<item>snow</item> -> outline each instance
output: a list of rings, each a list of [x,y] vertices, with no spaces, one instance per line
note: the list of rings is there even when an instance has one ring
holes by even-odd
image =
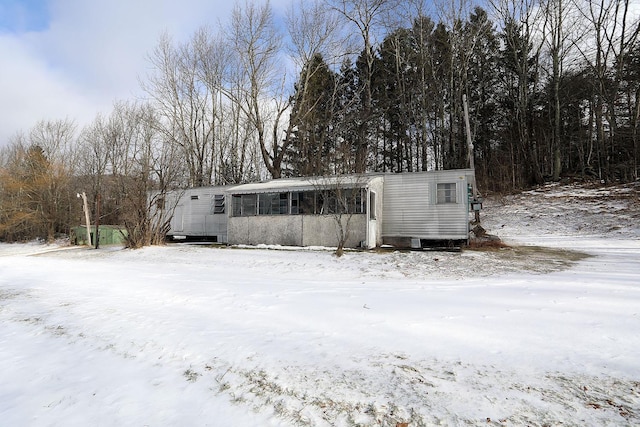
[[[619,426],[640,424],[640,213],[637,186],[594,188],[584,185],[552,185],[509,197],[487,199],[483,213],[483,227],[510,244],[511,248],[444,252],[350,252],[338,259],[329,250],[280,248],[228,248],[178,244],[132,251],[114,247],[93,249],[36,244],[0,244],[0,424],[14,426],[353,426],[510,425]]]

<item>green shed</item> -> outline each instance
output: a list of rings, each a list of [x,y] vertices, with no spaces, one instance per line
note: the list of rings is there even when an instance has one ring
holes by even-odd
[[[112,225],[99,225],[99,245],[124,245],[127,234],[127,231],[122,226]],[[90,243],[87,241],[86,226],[77,226],[71,229],[70,241],[74,244],[79,245],[86,245]],[[91,240],[91,244],[95,245],[94,235],[95,237],[95,226],[90,227]]]

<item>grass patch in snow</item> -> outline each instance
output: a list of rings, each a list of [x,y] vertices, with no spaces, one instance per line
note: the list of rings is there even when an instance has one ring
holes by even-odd
[[[592,256],[582,252],[558,248],[553,248],[537,246],[514,246],[502,245],[500,246],[487,246],[471,248],[475,251],[487,251],[495,253],[503,261],[516,263],[525,270],[533,272],[545,273],[562,270],[572,267],[576,263]]]

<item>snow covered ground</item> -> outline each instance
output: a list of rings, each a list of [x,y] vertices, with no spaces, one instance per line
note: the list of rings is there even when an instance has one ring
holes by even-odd
[[[429,426],[433,425],[624,426],[640,425],[640,207],[637,186],[598,188],[552,185],[518,195],[486,201],[482,226],[511,244],[511,248],[461,252],[351,252],[338,259],[329,251],[216,248],[194,245],[173,245],[140,250],[63,248],[53,245],[0,245],[0,426]]]

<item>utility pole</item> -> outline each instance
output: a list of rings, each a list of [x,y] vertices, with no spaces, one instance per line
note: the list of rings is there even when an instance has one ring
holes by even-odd
[[[474,158],[474,148],[472,140],[470,126],[468,108],[466,94],[463,94],[463,101],[465,124],[466,133],[468,148],[468,160],[470,169],[475,171]],[[474,185],[474,198],[476,195],[476,190]]]
[[[82,198],[83,202],[83,209],[85,217],[86,231],[86,241],[88,246],[92,246],[92,242],[90,230],[90,218],[87,200],[86,194],[87,193],[83,192],[81,193],[77,193],[77,198]]]
[[[471,134],[469,117],[467,99],[466,94],[462,95],[463,100],[464,114],[466,133],[468,148],[468,160],[470,169],[473,171],[473,180],[472,185],[473,197],[472,204],[475,215],[475,222],[480,223],[480,216],[479,212],[481,204],[478,193],[475,173],[474,154],[474,148]]]

